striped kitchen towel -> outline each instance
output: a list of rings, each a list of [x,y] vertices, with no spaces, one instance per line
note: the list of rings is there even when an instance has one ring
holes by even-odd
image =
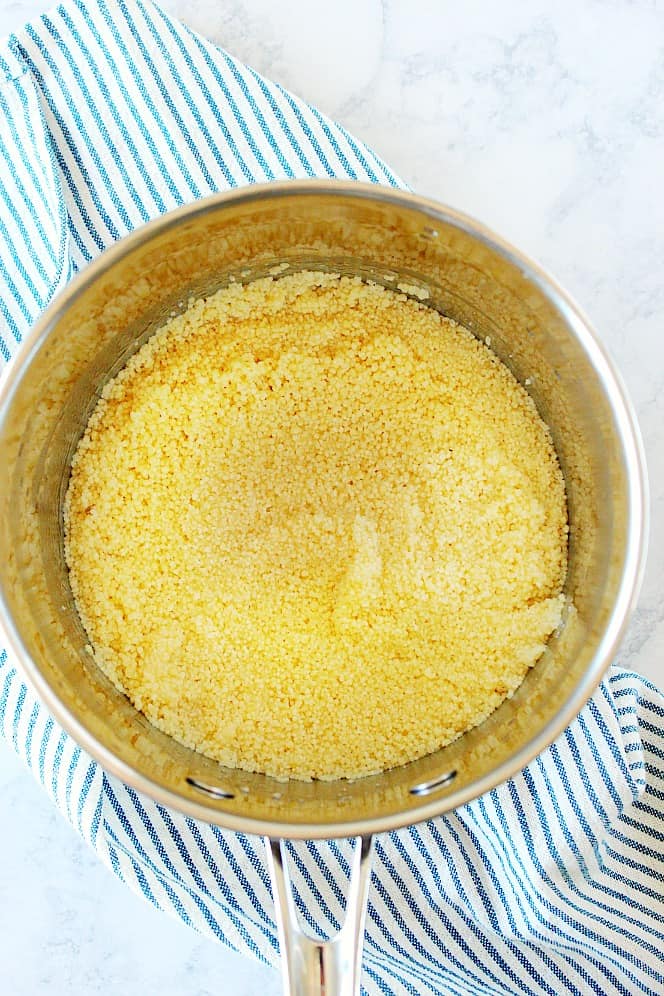
[[[363,978],[365,993],[427,994],[663,994],[664,990],[664,697],[640,676],[615,667],[577,720],[555,744],[512,781],[448,817],[387,835],[378,840],[369,904]],[[146,0],[69,0],[0,44],[0,344],[3,365],[47,303],[72,274],[124,233],[172,207],[219,189],[277,178],[322,175],[401,185],[388,167],[338,125],[177,23]],[[68,819],[128,886],[203,933],[273,964],[279,956],[262,842],[205,825],[163,808],[109,777],[57,725],[21,679],[8,652],[0,652],[0,728]],[[293,846],[296,898],[313,931],[331,932],[339,925],[348,867],[346,843]]]

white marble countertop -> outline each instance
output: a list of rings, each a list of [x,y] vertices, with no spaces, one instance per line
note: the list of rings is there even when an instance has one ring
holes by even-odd
[[[319,106],[379,152],[412,187],[478,217],[553,270],[587,312],[622,370],[641,422],[649,466],[652,501],[650,556],[643,592],[619,660],[664,685],[664,195],[664,6],[656,0],[507,0],[495,5],[477,0],[462,4],[446,0],[281,0],[164,0],[162,6],[248,63]],[[108,873],[68,827],[8,748],[0,743],[0,990],[7,996],[84,994],[186,996],[280,992],[277,974],[225,951],[136,899]],[[51,6],[49,0],[0,0],[0,36]]]

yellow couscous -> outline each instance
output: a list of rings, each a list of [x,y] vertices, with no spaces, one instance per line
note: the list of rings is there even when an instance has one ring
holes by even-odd
[[[549,433],[529,396],[485,344],[420,302],[355,278],[303,272],[225,288],[169,320],[106,386],[75,454],[65,508],[66,553],[74,596],[98,664],[153,724],[183,743],[228,765],[294,779],[356,777],[406,762],[441,747],[481,721],[518,687],[560,621],[567,546],[566,490]]]

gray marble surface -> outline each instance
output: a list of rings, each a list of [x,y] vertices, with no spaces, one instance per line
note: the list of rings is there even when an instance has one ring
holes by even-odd
[[[475,215],[553,270],[587,312],[621,369],[637,409],[645,441],[651,483],[652,519],[649,563],[640,602],[620,656],[621,662],[664,684],[664,74],[664,3],[653,0],[505,0],[501,3],[402,0],[165,0],[163,6],[246,62],[315,103],[376,149],[413,188]],[[61,819],[9,749],[0,744],[0,991],[7,996],[80,994],[184,996],[270,994],[281,991],[276,974],[213,945],[135,898],[108,873]],[[0,0],[0,36],[51,6],[43,0]]]

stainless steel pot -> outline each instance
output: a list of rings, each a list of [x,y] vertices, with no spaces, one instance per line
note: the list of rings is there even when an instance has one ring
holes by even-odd
[[[644,560],[646,507],[645,471],[638,430],[623,387],[589,325],[562,290],[541,269],[475,222],[431,201],[387,188],[352,183],[309,181],[256,186],[220,194],[170,213],[120,241],[84,270],[53,303],[24,342],[0,389],[0,542],[5,555],[0,566],[1,615],[11,648],[44,702],[63,727],[108,771],[167,806],[232,830],[265,835],[275,891],[286,986],[296,994],[354,993],[359,983],[360,947],[373,835],[439,815],[470,801],[515,774],[560,734],[587,701],[614,654],[635,601]],[[73,452],[103,385],[159,325],[193,295],[202,295],[233,280],[248,280],[274,271],[276,267],[327,269],[428,293],[428,303],[484,338],[529,390],[552,432],[567,484],[570,516],[569,609],[564,626],[517,692],[484,723],[453,744],[411,764],[355,782],[278,783],[270,777],[227,769],[185,748],[153,728],[109,682],[92,661],[74,606],[63,556],[62,505]],[[358,837],[345,926],[337,938],[324,945],[303,936],[293,909],[283,838]]]

